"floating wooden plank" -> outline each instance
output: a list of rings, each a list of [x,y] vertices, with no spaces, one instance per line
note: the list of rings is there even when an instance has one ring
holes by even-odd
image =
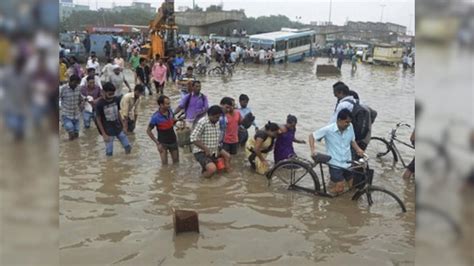
[[[175,234],[177,234],[185,232],[198,232],[199,234],[199,226],[198,215],[195,211],[183,210],[173,210],[174,215],[173,216],[173,222],[174,226]]]
[[[340,75],[341,73],[339,69],[335,66],[331,64],[318,64],[316,70],[316,74],[319,75]]]

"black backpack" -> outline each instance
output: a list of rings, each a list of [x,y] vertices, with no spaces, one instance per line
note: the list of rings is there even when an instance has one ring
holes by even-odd
[[[242,120],[241,125],[246,129],[248,129],[252,124],[255,120],[255,117],[251,112],[247,114]]]
[[[364,140],[367,144],[370,139],[371,128],[376,116],[377,116],[377,112],[369,107],[368,106],[359,104],[359,101],[349,100],[351,99],[347,99],[343,101],[349,102],[353,104],[352,117],[352,124],[354,129],[355,137],[356,141]]]

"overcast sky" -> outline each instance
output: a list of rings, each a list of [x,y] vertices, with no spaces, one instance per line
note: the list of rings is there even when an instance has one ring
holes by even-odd
[[[343,25],[346,20],[359,21],[372,21],[376,22],[381,21],[381,15],[383,22],[391,22],[407,26],[409,31],[414,31],[415,0],[370,0],[362,1],[332,0],[332,9],[331,20],[333,24]],[[330,4],[330,0],[267,0],[195,0],[195,4],[201,7],[205,8],[209,5],[223,3],[224,10],[237,9],[244,9],[247,16],[253,17],[283,14],[293,20],[298,20],[304,23],[308,23],[312,21],[328,21]],[[111,7],[113,2],[117,5],[130,5],[134,0],[74,0],[74,3],[90,5],[91,9],[95,9],[97,3],[98,8],[105,7]],[[175,7],[176,11],[180,6],[192,6],[193,0],[175,0]],[[141,0],[140,2],[147,2],[156,7],[160,6],[163,0]]]

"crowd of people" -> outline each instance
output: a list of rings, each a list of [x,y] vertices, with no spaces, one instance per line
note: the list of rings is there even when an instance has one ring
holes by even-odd
[[[61,64],[69,63],[69,67],[64,66],[61,80],[64,84],[60,89],[62,123],[71,140],[78,139],[81,115],[85,131],[95,124],[105,143],[105,155],[113,156],[113,144],[115,137],[119,140],[126,153],[131,153],[132,145],[127,136],[134,131],[136,122],[141,115],[139,105],[147,90],[152,94],[152,86],[157,92],[157,109],[150,118],[146,132],[156,146],[163,165],[168,164],[168,153],[174,164],[179,163],[179,148],[176,130],[177,123],[186,125],[191,132],[187,141],[192,145],[192,150],[195,160],[202,166],[202,176],[210,177],[220,170],[232,171],[233,158],[238,152],[243,152],[251,167],[257,174],[265,174],[272,166],[267,154],[273,152],[275,164],[296,155],[292,143],[307,143],[296,136],[297,117],[291,114],[287,116],[286,123],[281,125],[273,122],[258,127],[253,113],[249,106],[250,97],[242,93],[238,98],[238,105],[235,98],[223,97],[219,103],[211,104],[206,95],[201,92],[202,83],[193,75],[193,67],[189,65],[184,73],[172,72],[177,69],[176,59],[180,57],[184,66],[184,59],[180,56],[166,61],[158,56],[149,62],[145,58],[131,59],[127,62],[119,55],[113,59],[108,59],[107,64],[102,68],[93,52],[86,64],[87,72],[82,71],[80,66],[72,57],[71,64],[63,57]],[[347,161],[356,156],[362,156],[371,134],[366,133],[362,137],[353,127],[351,122],[355,109],[360,109],[359,95],[342,82],[337,82],[333,87],[333,92],[338,101],[328,125],[314,132],[309,138],[311,151],[316,152],[315,141],[325,139],[327,151],[332,157],[331,163],[348,168]],[[164,93],[165,84],[172,80],[181,96],[178,106],[172,110],[170,98]],[[344,181],[347,177],[340,171],[331,169],[331,180],[335,183],[334,192],[339,193],[344,187]],[[132,90],[122,71],[126,63],[135,73],[135,84]],[[255,133],[250,134],[248,130],[252,125],[255,129]],[[370,125],[376,117],[372,114]],[[128,92],[122,94],[126,86]]]
[[[233,157],[240,151],[244,153],[251,167],[259,174],[266,174],[272,165],[266,156],[273,151],[275,164],[296,155],[293,143],[307,143],[296,137],[297,116],[289,115],[284,125],[270,122],[259,128],[255,121],[255,117],[248,105],[250,100],[246,94],[239,95],[238,102],[230,97],[223,97],[218,104],[211,105],[206,95],[201,92],[201,83],[194,74],[194,67],[208,66],[213,59],[222,64],[253,61],[272,63],[274,48],[254,51],[253,47],[245,47],[238,44],[230,45],[222,42],[187,40],[179,39],[177,53],[166,58],[162,58],[158,55],[149,60],[139,56],[139,45],[134,46],[126,61],[120,53],[107,59],[107,64],[102,67],[93,51],[88,59],[85,72],[74,58],[61,57],[61,87],[60,98],[63,110],[62,117],[63,125],[72,141],[78,137],[80,117],[82,113],[84,127],[89,128],[93,120],[99,132],[104,138],[107,156],[113,156],[113,141],[117,136],[127,154],[133,149],[127,135],[133,132],[140,112],[138,107],[142,98],[148,92],[152,96],[154,86],[157,96],[157,110],[149,120],[147,134],[156,145],[162,164],[168,164],[168,153],[171,157],[173,163],[179,163],[179,140],[175,130],[177,123],[186,125],[191,132],[187,141],[192,145],[192,151],[196,160],[202,166],[202,176],[209,177],[213,175],[219,170],[231,170]],[[329,163],[344,168],[350,167],[347,162],[362,156],[370,139],[371,126],[375,119],[376,111],[361,103],[358,94],[341,81],[333,84],[333,93],[337,99],[337,103],[328,125],[310,135],[308,141],[312,153],[316,152],[315,142],[325,139],[327,152],[332,158]],[[353,180],[342,171],[331,167],[330,176],[335,185],[332,192],[339,193],[344,189],[344,180]],[[173,84],[180,93],[180,100],[177,107],[172,111],[170,98],[164,94],[167,82]],[[334,46],[330,48],[329,61],[338,54],[338,68],[348,52],[356,59],[354,50]],[[128,67],[135,73],[133,90],[123,73],[124,67]],[[256,133],[249,135],[248,129],[253,125]],[[186,60],[193,63],[184,70]],[[128,93],[122,94],[126,86]]]

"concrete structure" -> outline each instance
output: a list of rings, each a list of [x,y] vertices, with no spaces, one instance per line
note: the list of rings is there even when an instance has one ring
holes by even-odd
[[[157,8],[151,6],[151,3],[144,2],[134,1],[131,6],[113,6],[113,8],[111,10],[115,12],[120,12],[124,10],[135,9],[139,9],[148,11],[153,13],[157,12]]]
[[[209,34],[208,28],[215,25],[228,23],[240,21],[244,18],[245,14],[241,11],[209,11],[203,12],[189,11],[184,12],[176,12],[176,24],[179,26],[186,26],[190,27],[189,35],[205,36]]]
[[[90,9],[88,5],[80,5],[74,4],[72,0],[60,0],[59,6],[59,10],[60,20],[62,20],[68,17],[73,13],[71,12],[79,11],[83,11],[90,10]]]
[[[324,36],[327,41],[341,40],[358,41],[367,41],[386,42],[388,43],[393,42],[397,42],[399,36],[406,36],[407,27],[392,23],[370,22],[360,22],[348,21],[346,25],[342,26],[334,25],[320,25],[314,26],[314,30],[319,34]]]

